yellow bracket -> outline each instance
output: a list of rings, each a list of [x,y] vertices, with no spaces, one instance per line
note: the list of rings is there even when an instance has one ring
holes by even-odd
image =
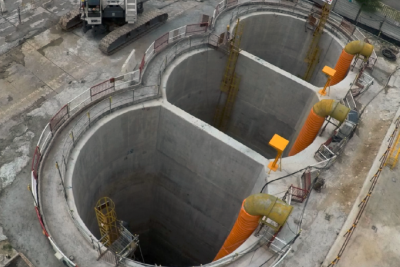
[[[274,161],[269,163],[268,166],[269,169],[273,171],[277,171],[277,170],[280,165],[277,163],[280,158],[282,157],[282,153],[289,143],[290,142],[286,139],[282,137],[277,134],[275,134],[270,141],[269,144],[271,146],[275,149],[277,150],[277,155]]]
[[[323,89],[322,89],[318,92],[323,96],[325,96],[327,94],[326,91],[327,87],[331,85],[330,84],[332,77],[336,74],[336,70],[329,67],[330,66],[325,66],[322,71],[322,72],[328,76],[328,79]]]

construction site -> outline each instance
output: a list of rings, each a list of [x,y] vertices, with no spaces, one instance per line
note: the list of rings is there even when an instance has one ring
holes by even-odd
[[[400,77],[397,41],[382,22],[378,32],[357,24],[359,18],[347,18],[336,12],[342,8],[340,1],[272,0],[249,1],[245,0],[174,1],[149,0],[23,1],[18,4],[0,0],[3,27],[0,31],[0,204],[0,266],[80,267],[105,266],[256,266],[363,266],[396,266],[400,263],[399,208],[397,202],[400,183],[397,163],[400,152]]]

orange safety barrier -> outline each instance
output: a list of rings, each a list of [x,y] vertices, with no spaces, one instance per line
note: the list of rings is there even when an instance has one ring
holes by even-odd
[[[335,68],[336,72],[331,81],[330,86],[332,86],[338,83],[344,79],[350,67],[352,61],[355,55],[352,55],[346,52],[345,49],[343,49],[338,61],[337,62]]]
[[[314,111],[314,109],[312,108],[294,144],[289,153],[289,157],[295,155],[300,152],[306,148],[313,142],[317,135],[320,129],[324,122],[325,118],[317,115]]]
[[[245,211],[244,206],[245,200],[244,200],[239,214],[237,219],[230,233],[226,239],[222,247],[216,256],[213,261],[215,261],[228,255],[234,251],[247,240],[257,227],[259,223],[260,216],[253,216],[249,214]]]

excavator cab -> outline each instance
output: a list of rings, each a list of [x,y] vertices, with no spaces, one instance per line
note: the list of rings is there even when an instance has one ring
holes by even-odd
[[[101,25],[102,23],[102,15],[101,4],[101,0],[84,0],[86,1],[82,1],[83,10],[83,14],[82,18],[84,21],[84,32],[85,32],[90,29],[94,26]]]

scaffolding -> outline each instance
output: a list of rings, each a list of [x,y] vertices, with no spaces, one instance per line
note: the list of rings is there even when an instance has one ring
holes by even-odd
[[[120,234],[117,225],[117,221],[115,208],[115,204],[109,197],[104,197],[99,199],[95,207],[95,211],[99,227],[101,237],[100,242],[102,242],[105,247],[111,246],[120,236]]]
[[[139,246],[142,263],[144,261],[143,254],[142,254],[139,243],[139,236],[131,234],[122,224],[120,220],[118,222],[120,237],[116,240],[103,252],[99,251],[100,255],[99,254],[98,260],[110,263],[115,266],[126,266],[121,264],[122,261],[123,263],[123,259],[133,257],[136,250]]]
[[[237,95],[239,88],[240,78],[236,72],[235,73],[236,66],[240,51],[240,46],[241,38],[243,31],[243,25],[238,18],[235,29],[234,29],[232,38],[228,42],[228,59],[226,65],[223,78],[220,87],[220,96],[218,100],[217,106],[214,118],[214,126],[224,133],[227,129],[228,124],[233,108]],[[226,93],[226,96],[222,95]],[[229,31],[229,25],[228,28]]]
[[[321,15],[313,34],[313,37],[306,55],[305,61],[307,64],[307,68],[303,78],[306,81],[310,81],[311,77],[312,77],[317,64],[318,64],[321,51],[319,45],[321,37],[323,33],[324,28],[330,13],[330,4],[325,3],[321,11]],[[314,21],[311,19],[316,19],[310,14],[308,21]]]

